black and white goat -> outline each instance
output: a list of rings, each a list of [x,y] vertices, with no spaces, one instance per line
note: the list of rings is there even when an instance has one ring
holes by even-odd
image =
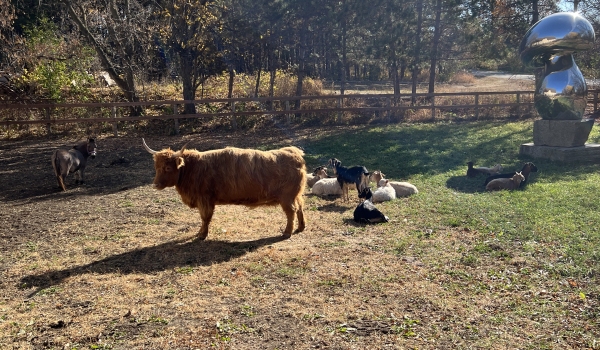
[[[376,208],[372,201],[372,193],[371,188],[367,187],[359,192],[359,198],[364,198],[365,200],[357,206],[354,212],[354,221],[361,223],[375,223],[388,222],[389,218]]]
[[[341,161],[335,158],[331,158],[328,163],[328,165],[333,167],[334,173],[337,177],[338,182],[342,190],[342,198],[345,200],[349,200],[348,191],[348,184],[355,184],[358,192],[360,195],[361,190],[369,186],[369,173],[367,169],[363,166],[356,166],[348,168],[341,165]]]

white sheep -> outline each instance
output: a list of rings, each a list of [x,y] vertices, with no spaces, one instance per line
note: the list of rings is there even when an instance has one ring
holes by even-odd
[[[418,189],[412,184],[408,182],[390,181],[384,178],[386,174],[384,174],[379,171],[373,171],[370,177],[370,181],[375,182],[379,188],[380,187],[385,186],[386,183],[395,189],[396,193],[396,198],[405,197],[418,193]]]
[[[334,195],[342,195],[342,189],[339,183],[336,178],[324,178],[317,181],[313,186],[311,190],[313,194],[321,196]]]
[[[389,180],[388,185],[391,186],[396,192],[396,197],[398,198],[403,197],[407,197],[411,195],[419,193],[418,192],[418,190],[416,186],[408,182],[390,181]],[[378,184],[378,186],[382,186],[386,184],[385,183],[386,179],[382,179]]]
[[[382,186],[378,187],[375,192],[372,193],[372,201],[375,203],[379,202],[390,201],[396,199],[396,191],[391,185],[389,181],[385,179],[381,179]]]
[[[306,174],[307,178],[307,184],[309,188],[312,188],[316,182],[320,180],[320,179],[327,178],[328,176],[327,172],[327,168],[324,166],[318,166],[312,174]]]
[[[486,190],[490,191],[501,190],[513,190],[519,188],[521,182],[525,180],[525,179],[521,172],[517,172],[512,178],[499,178],[491,180],[486,186]]]

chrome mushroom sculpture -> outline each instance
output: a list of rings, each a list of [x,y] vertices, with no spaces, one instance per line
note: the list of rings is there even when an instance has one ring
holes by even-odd
[[[563,12],[550,15],[537,22],[526,33],[521,43],[519,51],[521,60],[526,64],[535,67],[535,83],[534,104],[542,119],[553,120],[582,120],[586,105],[587,87],[584,77],[574,61],[573,54],[578,51],[592,49],[595,36],[592,24],[576,12]]]

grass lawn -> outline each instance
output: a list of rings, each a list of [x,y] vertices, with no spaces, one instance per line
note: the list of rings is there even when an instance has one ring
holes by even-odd
[[[293,143],[304,148],[309,170],[336,156],[345,166],[364,165],[370,170],[381,170],[389,179],[414,183],[419,194],[376,205],[392,220],[382,225],[359,225],[351,219],[358,198],[352,191],[350,204],[338,198],[320,198],[306,192],[307,229],[288,240],[278,240],[286,220],[279,207],[250,209],[234,206],[218,206],[206,242],[193,240],[201,222],[197,212],[184,206],[173,189],[157,191],[150,187],[153,172],[151,156],[142,150],[139,137],[99,137],[99,156],[86,173],[88,183],[61,193],[47,168],[41,175],[29,175],[19,159],[31,157],[34,168],[45,169],[49,158],[37,151],[55,147],[65,140],[8,142],[0,147],[2,174],[0,224],[4,227],[0,265],[0,345],[7,348],[220,349],[585,349],[600,349],[600,259],[599,164],[563,164],[519,157],[519,145],[532,140],[532,121],[332,127],[248,132],[145,138],[151,148],[187,146],[204,150],[227,145],[268,149]],[[533,161],[540,171],[531,175],[524,190],[485,192],[484,177],[466,178],[468,160],[481,167],[501,163],[506,171],[519,170],[525,161]],[[588,142],[600,142],[600,134],[595,127]],[[19,157],[9,153],[18,144],[24,151]]]

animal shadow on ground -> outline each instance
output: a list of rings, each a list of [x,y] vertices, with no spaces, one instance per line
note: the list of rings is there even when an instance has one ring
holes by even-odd
[[[482,175],[474,178],[469,178],[463,175],[461,176],[453,176],[449,178],[446,182],[447,188],[453,189],[457,191],[467,193],[471,193],[484,192],[485,190],[484,182],[486,177]]]
[[[20,281],[20,288],[37,287],[30,295],[30,297],[36,294],[41,290],[60,283],[67,277],[85,274],[102,274],[119,273],[123,274],[138,273],[150,274],[154,272],[168,270],[180,266],[205,266],[229,261],[240,257],[261,247],[267,246],[286,239],[281,236],[277,236],[242,242],[231,242],[215,240],[202,241],[185,239],[167,242],[156,246],[147,247],[107,257],[101,260],[95,261],[88,264],[32,275],[24,276]]]
[[[348,208],[337,204],[335,202],[331,202],[331,203],[318,207],[318,210],[324,212],[328,212],[343,213],[348,210]]]
[[[344,218],[343,221],[343,223],[349,226],[360,227],[369,227],[378,225],[383,223],[373,223],[357,222],[352,218]]]

